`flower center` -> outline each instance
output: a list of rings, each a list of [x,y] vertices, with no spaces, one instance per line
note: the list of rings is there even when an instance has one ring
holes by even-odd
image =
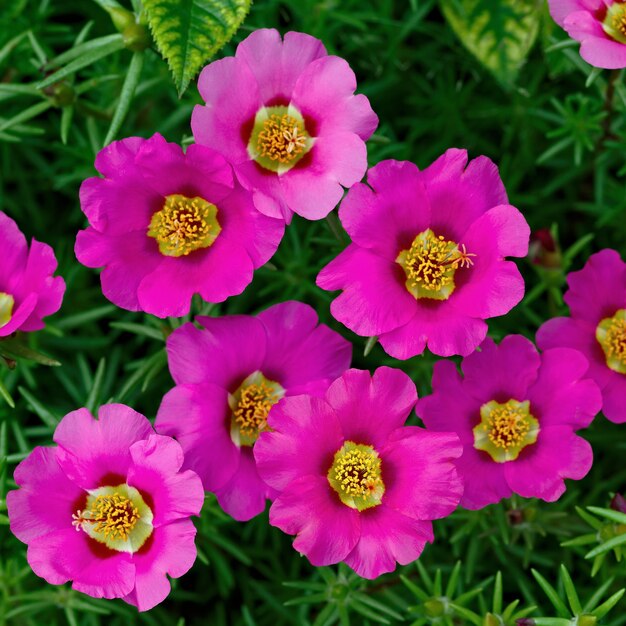
[[[179,194],[166,196],[163,208],[153,214],[147,235],[156,239],[161,254],[174,257],[185,256],[196,250],[211,246],[221,231],[221,227],[217,219],[218,210],[215,205],[199,197],[190,198]]]
[[[602,25],[605,32],[613,39],[622,43],[626,43],[626,3],[621,1],[614,2],[607,10],[605,18]]]
[[[248,145],[248,151],[251,157],[260,165],[266,169],[281,174],[292,168],[310,149],[313,144],[313,140],[307,132],[304,118],[296,108],[291,106],[280,106],[262,107],[257,113]]]
[[[14,303],[14,298],[9,294],[0,291],[0,328],[8,324],[11,319],[13,311]]]
[[[265,378],[260,371],[256,371],[245,379],[234,394],[229,394],[229,405],[232,411],[230,432],[233,442],[237,445],[252,446],[257,439],[260,433],[269,429],[267,425],[267,418],[272,406],[278,402],[284,395],[285,391],[278,383]]]
[[[114,487],[108,486],[89,491],[85,509],[72,515],[72,524],[77,530],[86,532],[90,537],[114,550],[132,553],[136,552],[152,533],[152,512],[143,499],[138,490],[126,484],[122,484]]]
[[[456,271],[460,268],[469,268],[474,264],[472,257],[477,255],[467,252],[465,245],[446,240],[443,236],[438,236],[429,229],[417,235],[409,249],[401,251],[396,260],[404,269],[407,279],[405,284],[407,289],[416,299],[425,298],[440,300],[447,300],[455,288],[454,278]]]
[[[601,321],[596,330],[596,337],[602,348],[605,354],[607,366],[611,369],[622,374],[626,374],[626,309],[622,309],[617,311],[613,317],[604,319]]]
[[[480,407],[481,422],[473,429],[474,437],[474,447],[488,453],[494,461],[501,463],[516,459],[524,448],[535,443],[539,432],[539,422],[530,412],[530,401],[520,402],[511,398],[508,402],[502,404],[492,400]]]
[[[382,478],[381,459],[372,446],[346,441],[342,447],[336,453],[332,464],[327,474],[327,478],[329,483],[344,504],[360,511],[377,506],[381,503],[385,488]]]

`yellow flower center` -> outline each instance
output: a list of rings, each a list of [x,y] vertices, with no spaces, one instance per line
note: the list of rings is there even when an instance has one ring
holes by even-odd
[[[607,366],[611,369],[622,374],[626,374],[626,309],[622,309],[617,311],[613,317],[604,319],[601,321],[596,330],[596,337],[602,348],[605,354]]]
[[[260,156],[282,163],[289,163],[305,150],[307,137],[302,123],[290,115],[285,114],[281,116],[273,114],[263,123],[263,129],[259,134],[257,140],[257,148]]]
[[[221,231],[221,227],[217,219],[218,210],[215,205],[199,197],[190,198],[179,194],[166,196],[163,208],[153,214],[147,235],[156,239],[161,254],[174,257],[185,256],[196,250],[211,246]]]
[[[88,492],[87,505],[83,511],[78,511],[72,515],[72,524],[77,530],[86,532],[90,537],[114,550],[133,553],[139,549],[152,532],[152,512],[136,489],[125,484],[113,487],[105,486]]]
[[[518,457],[522,449],[536,442],[539,431],[539,425],[537,420],[530,412],[530,401],[521,402],[511,399],[504,404],[492,401],[482,405],[480,410],[481,422],[473,429],[474,437],[474,447],[490,454],[495,462],[504,462],[514,460]]]
[[[435,234],[432,230],[428,229],[417,235],[409,249],[401,251],[396,260],[403,268],[407,277],[405,285],[407,289],[416,299],[423,298],[442,300],[447,300],[455,288],[454,280],[456,272],[459,268],[469,268],[474,264],[472,257],[477,255],[467,252],[464,244],[458,244]]]
[[[604,30],[610,37],[619,42],[626,43],[626,3],[620,0],[613,3],[608,9],[602,25]]]
[[[13,311],[14,303],[14,297],[7,293],[0,292],[0,328],[8,324],[11,319]]]
[[[257,371],[245,379],[234,394],[229,395],[229,405],[232,411],[231,422],[231,438],[239,446],[243,445],[250,446],[254,444],[260,433],[269,429],[267,425],[267,418],[271,409],[284,395],[285,391],[279,384],[264,377],[262,373]]]
[[[314,141],[307,132],[304,118],[296,108],[291,106],[277,106],[263,107],[257,112],[248,145],[248,152],[253,159],[265,169],[281,174],[289,170],[310,150]]]
[[[336,453],[332,464],[327,474],[329,483],[344,504],[360,511],[377,506],[381,503],[385,488],[382,478],[381,459],[372,446],[346,441],[342,447]]]

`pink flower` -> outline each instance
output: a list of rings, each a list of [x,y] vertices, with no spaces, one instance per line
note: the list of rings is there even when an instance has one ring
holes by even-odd
[[[564,297],[570,309],[571,317],[557,317],[543,324],[537,334],[537,344],[542,349],[565,347],[575,348],[583,353],[589,362],[589,376],[597,383],[602,393],[602,410],[608,419],[617,423],[626,423],[626,265],[615,250],[606,249],[591,256],[582,270],[570,273],[567,279],[569,288]]]
[[[406,359],[423,352],[426,346],[436,355],[470,354],[485,337],[488,328],[484,319],[505,314],[522,299],[524,291],[523,279],[514,263],[504,260],[506,256],[522,257],[527,254],[530,230],[522,214],[507,202],[507,196],[495,165],[484,156],[467,163],[467,151],[450,149],[423,172],[410,162],[384,161],[368,171],[368,185],[358,183],[348,193],[339,210],[339,217],[353,242],[321,271],[316,283],[325,290],[344,290],[331,304],[333,316],[360,336],[378,336],[383,347],[392,357]]]
[[[252,280],[253,270],[264,264],[274,253],[282,237],[284,226],[283,222],[259,214],[254,208],[251,195],[233,181],[231,169],[222,156],[207,147],[191,145],[184,154],[179,146],[167,142],[157,134],[147,140],[134,137],[115,142],[100,151],[96,159],[96,168],[105,178],[91,178],[83,182],[80,191],[81,206],[90,223],[87,229],[78,233],[75,250],[79,261],[89,267],[104,267],[101,278],[103,294],[119,307],[134,311],[141,310],[159,317],[182,316],[189,312],[191,299],[195,292],[208,302],[221,302],[230,296],[240,294]]]
[[[64,278],[52,276],[58,266],[52,247],[33,239],[29,248],[27,241],[15,222],[4,213],[0,211],[0,248],[2,252],[2,261],[0,265],[0,338],[8,336],[17,331],[27,332],[42,329],[44,325],[42,318],[58,311],[62,303],[65,287]]]
[[[404,566],[419,557],[426,543],[434,540],[431,520],[445,517],[457,507],[462,491],[462,485],[453,462],[462,453],[458,438],[452,433],[433,433],[403,424],[417,401],[416,388],[407,375],[399,370],[381,366],[372,376],[369,372],[351,369],[330,385],[323,399],[304,395],[284,399],[273,410],[269,418],[270,431],[262,433],[255,447],[257,466],[263,479],[280,493],[270,508],[270,523],[295,537],[293,547],[317,567],[343,561],[361,576],[370,579],[394,570],[397,562]]]
[[[8,493],[7,502],[11,531],[22,541],[28,544],[27,558],[34,572],[51,584],[62,584],[73,580],[72,588],[94,597],[121,598],[144,611],[163,601],[171,589],[166,575],[177,579],[190,569],[196,557],[195,539],[196,530],[188,516],[199,514],[204,498],[201,482],[192,471],[180,471],[183,460],[182,448],[173,439],[155,434],[147,418],[123,405],[111,404],[100,407],[98,421],[85,408],[65,415],[54,434],[55,447],[37,447],[16,468],[14,477],[19,489]]]
[[[457,432],[463,445],[463,454],[457,465],[466,486],[461,505],[469,509],[478,509],[516,493],[526,498],[535,497],[550,501],[556,501],[565,491],[564,478],[581,479],[586,475],[592,464],[592,447],[574,432],[589,425],[599,410],[601,402],[598,388],[591,379],[583,379],[589,366],[582,354],[574,350],[562,348],[549,350],[540,355],[530,340],[518,335],[512,335],[503,339],[498,347],[490,338],[481,345],[480,350],[462,360],[462,377],[453,362],[440,361],[435,364],[432,384],[433,393],[418,402],[417,411],[429,431]]]
[[[582,58],[590,64],[599,68],[614,69],[626,67],[626,3],[622,0],[549,0],[550,13],[555,21],[568,32],[569,36],[581,43],[580,52]]]
[[[290,32],[282,39],[275,29],[261,29],[252,33],[238,47],[235,56],[215,61],[203,69],[198,81],[199,92],[207,105],[194,107],[191,125],[196,142],[219,150],[233,166],[240,183],[253,193],[256,207],[267,216],[284,218],[289,224],[294,212],[308,219],[322,219],[337,205],[343,194],[343,187],[349,187],[362,178],[367,167],[365,142],[377,128],[378,120],[365,96],[355,95],[356,79],[346,60],[328,54],[319,40],[302,33]]]
[[[262,512],[267,498],[273,498],[275,494],[258,476],[252,450],[260,432],[267,428],[267,419],[274,411],[273,406],[283,397],[301,393],[322,394],[331,382],[350,365],[351,345],[338,334],[319,322],[315,310],[301,302],[285,302],[271,307],[256,316],[235,315],[218,318],[198,317],[197,321],[205,328],[199,329],[189,322],[173,332],[167,340],[169,367],[177,386],[165,395],[157,415],[156,427],[159,432],[176,437],[185,451],[185,465],[199,474],[206,490],[213,491],[223,509],[237,520],[245,521]]]

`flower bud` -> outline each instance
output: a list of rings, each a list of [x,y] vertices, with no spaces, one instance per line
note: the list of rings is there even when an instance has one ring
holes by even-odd
[[[530,237],[529,254],[529,258],[534,264],[550,270],[561,269],[562,265],[562,258],[560,249],[550,230],[546,228],[542,228],[532,232]]]
[[[626,513],[626,500],[621,494],[617,493],[613,496],[610,504],[610,508],[614,510],[619,512]]]

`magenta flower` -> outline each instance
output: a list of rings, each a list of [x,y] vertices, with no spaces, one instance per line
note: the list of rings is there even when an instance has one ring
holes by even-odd
[[[331,304],[333,316],[360,336],[377,336],[387,353],[399,359],[406,359],[423,352],[426,346],[436,355],[470,354],[486,336],[487,326],[484,319],[505,314],[522,299],[524,291],[523,279],[514,263],[504,260],[506,256],[524,257],[527,253],[530,230],[522,214],[510,204],[496,167],[487,157],[479,157],[468,164],[466,150],[450,149],[423,172],[410,162],[384,161],[368,171],[368,185],[356,184],[348,193],[339,210],[339,217],[353,242],[320,272],[316,283],[325,290],[344,290]]]
[[[381,366],[372,376],[369,372],[351,369],[330,385],[323,399],[304,395],[282,399],[269,416],[269,431],[261,434],[254,451],[258,469],[264,480],[280,493],[270,508],[270,523],[295,537],[293,547],[317,567],[343,561],[361,576],[370,579],[394,570],[397,562],[404,566],[419,557],[426,543],[434,540],[431,521],[448,515],[457,507],[462,491],[462,485],[453,462],[462,452],[457,436],[450,433],[433,433],[403,424],[417,401],[416,388],[407,375],[399,370]]]
[[[57,447],[37,447],[16,468],[14,477],[19,489],[8,493],[7,502],[11,531],[28,546],[27,558],[34,572],[51,584],[62,584],[73,580],[72,588],[94,597],[120,598],[144,611],[163,601],[170,591],[170,584],[166,576],[180,577],[190,569],[196,557],[195,539],[196,530],[188,516],[199,514],[204,498],[201,482],[192,471],[180,471],[183,460],[182,447],[170,438],[156,435],[147,419],[123,404],[102,405],[96,421],[86,408],[65,415],[57,427],[54,436]]]
[[[78,233],[75,251],[79,261],[89,267],[104,267],[101,278],[103,294],[119,307],[134,311],[142,310],[160,317],[185,315],[189,312],[191,298],[196,292],[208,302],[221,302],[230,296],[240,294],[252,280],[253,270],[264,264],[274,253],[282,237],[284,226],[283,222],[259,214],[254,208],[251,195],[233,181],[231,168],[217,152],[203,146],[191,145],[184,154],[178,145],[168,143],[157,133],[150,139],[130,138],[114,142],[99,152],[95,166],[105,178],[91,178],[83,182],[80,191],[81,206],[90,223],[87,229]]]
[[[284,218],[289,223],[294,212],[308,219],[322,219],[337,205],[343,194],[343,187],[349,187],[362,178],[367,167],[365,142],[377,128],[378,120],[365,96],[355,95],[356,77],[346,61],[336,56],[329,56],[320,40],[302,33],[288,32],[283,40],[275,29],[260,29],[252,33],[238,46],[235,56],[215,61],[203,69],[198,81],[198,89],[207,105],[194,107],[191,125],[196,142],[219,150],[232,165],[241,184],[253,193],[256,207],[267,216]]]
[[[498,347],[490,338],[481,345],[480,350],[462,360],[462,377],[453,362],[439,361],[434,365],[433,394],[418,401],[417,412],[429,431],[457,432],[463,445],[463,454],[456,465],[466,485],[461,505],[469,509],[478,509],[517,493],[523,497],[536,497],[548,501],[556,501],[565,491],[564,478],[581,479],[588,473],[592,463],[592,447],[574,432],[589,425],[601,407],[600,391],[592,380],[585,378],[588,362],[579,351],[563,348],[549,350],[540,355],[530,340],[518,335],[512,335],[503,339]]]
[[[200,329],[189,323],[174,331],[167,340],[167,348],[170,371],[177,385],[165,395],[157,415],[156,427],[159,432],[176,437],[185,451],[185,465],[199,474],[206,490],[214,492],[222,508],[237,520],[245,521],[262,512],[267,498],[273,498],[276,493],[259,478],[253,455],[253,447],[260,433],[267,428],[267,419],[276,403],[283,397],[302,393],[323,394],[330,383],[350,365],[352,345],[318,320],[315,310],[301,302],[285,302],[273,306],[254,317],[239,315],[216,318],[200,317],[196,319],[204,328]]]
[[[2,263],[0,263],[0,338],[8,336],[17,331],[27,332],[42,329],[44,325],[42,318],[59,311],[65,290],[65,283],[62,277],[53,275],[58,265],[52,247],[33,239],[29,248],[27,241],[15,222],[4,213],[0,211],[0,248],[2,252]]]
[[[583,59],[593,66],[608,69],[626,68],[626,3],[622,0],[548,0],[551,15],[556,22],[567,31],[570,36],[581,43],[580,52]]]
[[[608,419],[617,423],[626,423],[626,265],[615,250],[606,249],[591,256],[582,270],[570,273],[567,279],[569,288],[564,297],[570,309],[571,317],[557,317],[543,324],[537,334],[537,344],[542,349],[561,347],[575,348],[584,354],[589,362],[589,375],[602,390],[602,410]]]

